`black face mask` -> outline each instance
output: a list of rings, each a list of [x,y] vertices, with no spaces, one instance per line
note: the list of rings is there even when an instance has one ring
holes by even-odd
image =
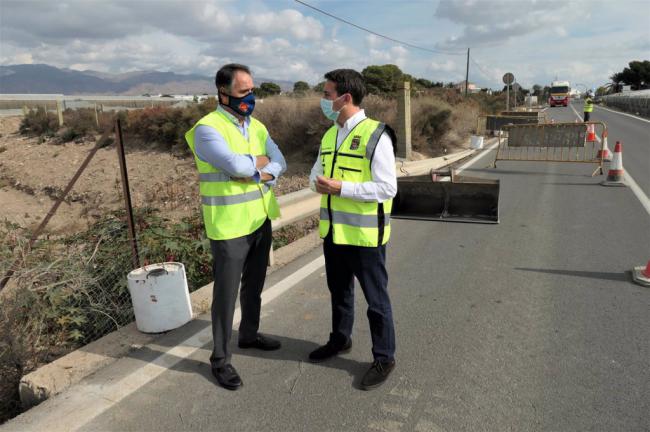
[[[252,92],[245,96],[240,98],[235,97],[222,92],[220,93],[229,97],[229,102],[226,104],[224,104],[240,115],[246,117],[251,115],[254,109],[255,105],[255,97]]]

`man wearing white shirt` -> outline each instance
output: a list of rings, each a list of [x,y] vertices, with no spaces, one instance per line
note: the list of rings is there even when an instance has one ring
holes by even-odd
[[[319,231],[323,239],[328,288],[331,294],[332,316],[332,330],[327,343],[310,353],[309,357],[312,362],[324,361],[340,353],[349,351],[352,345],[351,336],[354,317],[354,276],[358,279],[368,304],[367,314],[371,330],[373,363],[362,379],[361,388],[368,390],[382,385],[395,367],[395,336],[385,263],[387,242],[390,236],[390,211],[397,188],[394,150],[395,134],[389,126],[367,117],[360,105],[366,93],[363,77],[353,69],[339,69],[327,73],[321,106],[324,115],[335,122],[322,138],[319,154],[310,174],[310,188],[322,195],[321,202]]]

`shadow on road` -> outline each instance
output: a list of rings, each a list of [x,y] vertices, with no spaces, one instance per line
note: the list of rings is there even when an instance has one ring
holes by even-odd
[[[599,182],[597,183],[589,183],[569,182],[546,182],[542,184],[552,185],[573,186],[601,186]]]
[[[521,268],[517,267],[515,270],[543,273],[587,278],[603,280],[601,279],[626,282],[631,281],[631,276],[626,272],[619,273],[609,272],[598,272],[588,271],[566,270],[541,269],[527,268]]]
[[[320,343],[276,335],[267,335],[282,342],[282,348],[276,351],[263,351],[255,349],[241,349],[237,347],[238,332],[233,331],[232,339],[233,355],[254,357],[276,361],[304,363],[312,365],[307,359],[310,352],[318,347]],[[196,374],[217,385],[216,380],[212,375],[209,358],[212,347],[212,341],[201,347],[204,358],[200,359],[182,358],[151,346],[146,346],[133,352],[128,356],[146,362],[151,362],[162,355],[166,355],[169,361],[165,363],[174,363],[167,369],[185,373]],[[312,364],[313,366],[331,368],[346,371],[353,379],[352,387],[360,390],[360,382],[371,362],[361,362],[344,357],[338,356],[324,362]],[[236,359],[232,364],[237,368]],[[241,371],[244,378],[246,371]]]

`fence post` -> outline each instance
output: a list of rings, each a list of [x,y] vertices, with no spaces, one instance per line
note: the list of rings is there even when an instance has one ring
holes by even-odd
[[[400,89],[398,93],[397,134],[397,157],[408,159],[411,157],[411,115],[410,92],[410,82],[405,81]]]
[[[22,109],[23,113],[23,116],[27,116],[28,112],[27,106],[25,105],[24,104]]]
[[[132,263],[133,269],[139,268],[140,264],[133,212],[126,163],[124,146],[120,119],[119,118],[115,120],[115,128],[116,146],[120,168],[125,203],[125,207],[128,226],[128,236],[132,251]]]
[[[95,103],[94,106],[94,110],[96,122],[97,127],[99,127],[99,121],[98,116],[97,103]]]
[[[63,126],[63,116],[62,112],[63,112],[62,108],[62,104],[61,100],[56,100],[56,106],[58,118],[59,125],[60,127]]]

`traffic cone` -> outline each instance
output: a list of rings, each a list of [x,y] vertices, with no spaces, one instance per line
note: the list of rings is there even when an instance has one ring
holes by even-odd
[[[594,124],[588,124],[587,129],[587,137],[586,141],[589,142],[594,142],[596,141],[595,128]]]
[[[600,184],[607,186],[626,186],[624,182],[624,170],[622,160],[622,145],[618,140],[615,146],[613,158],[608,172],[607,179]]]
[[[644,266],[634,267],[633,272],[633,280],[637,283],[644,286],[650,287],[650,259],[644,269]]]
[[[597,158],[599,159],[601,158],[606,161],[611,161],[612,159],[612,154],[608,147],[607,134],[607,130],[605,130],[603,134],[603,139],[602,148],[598,150]]]

